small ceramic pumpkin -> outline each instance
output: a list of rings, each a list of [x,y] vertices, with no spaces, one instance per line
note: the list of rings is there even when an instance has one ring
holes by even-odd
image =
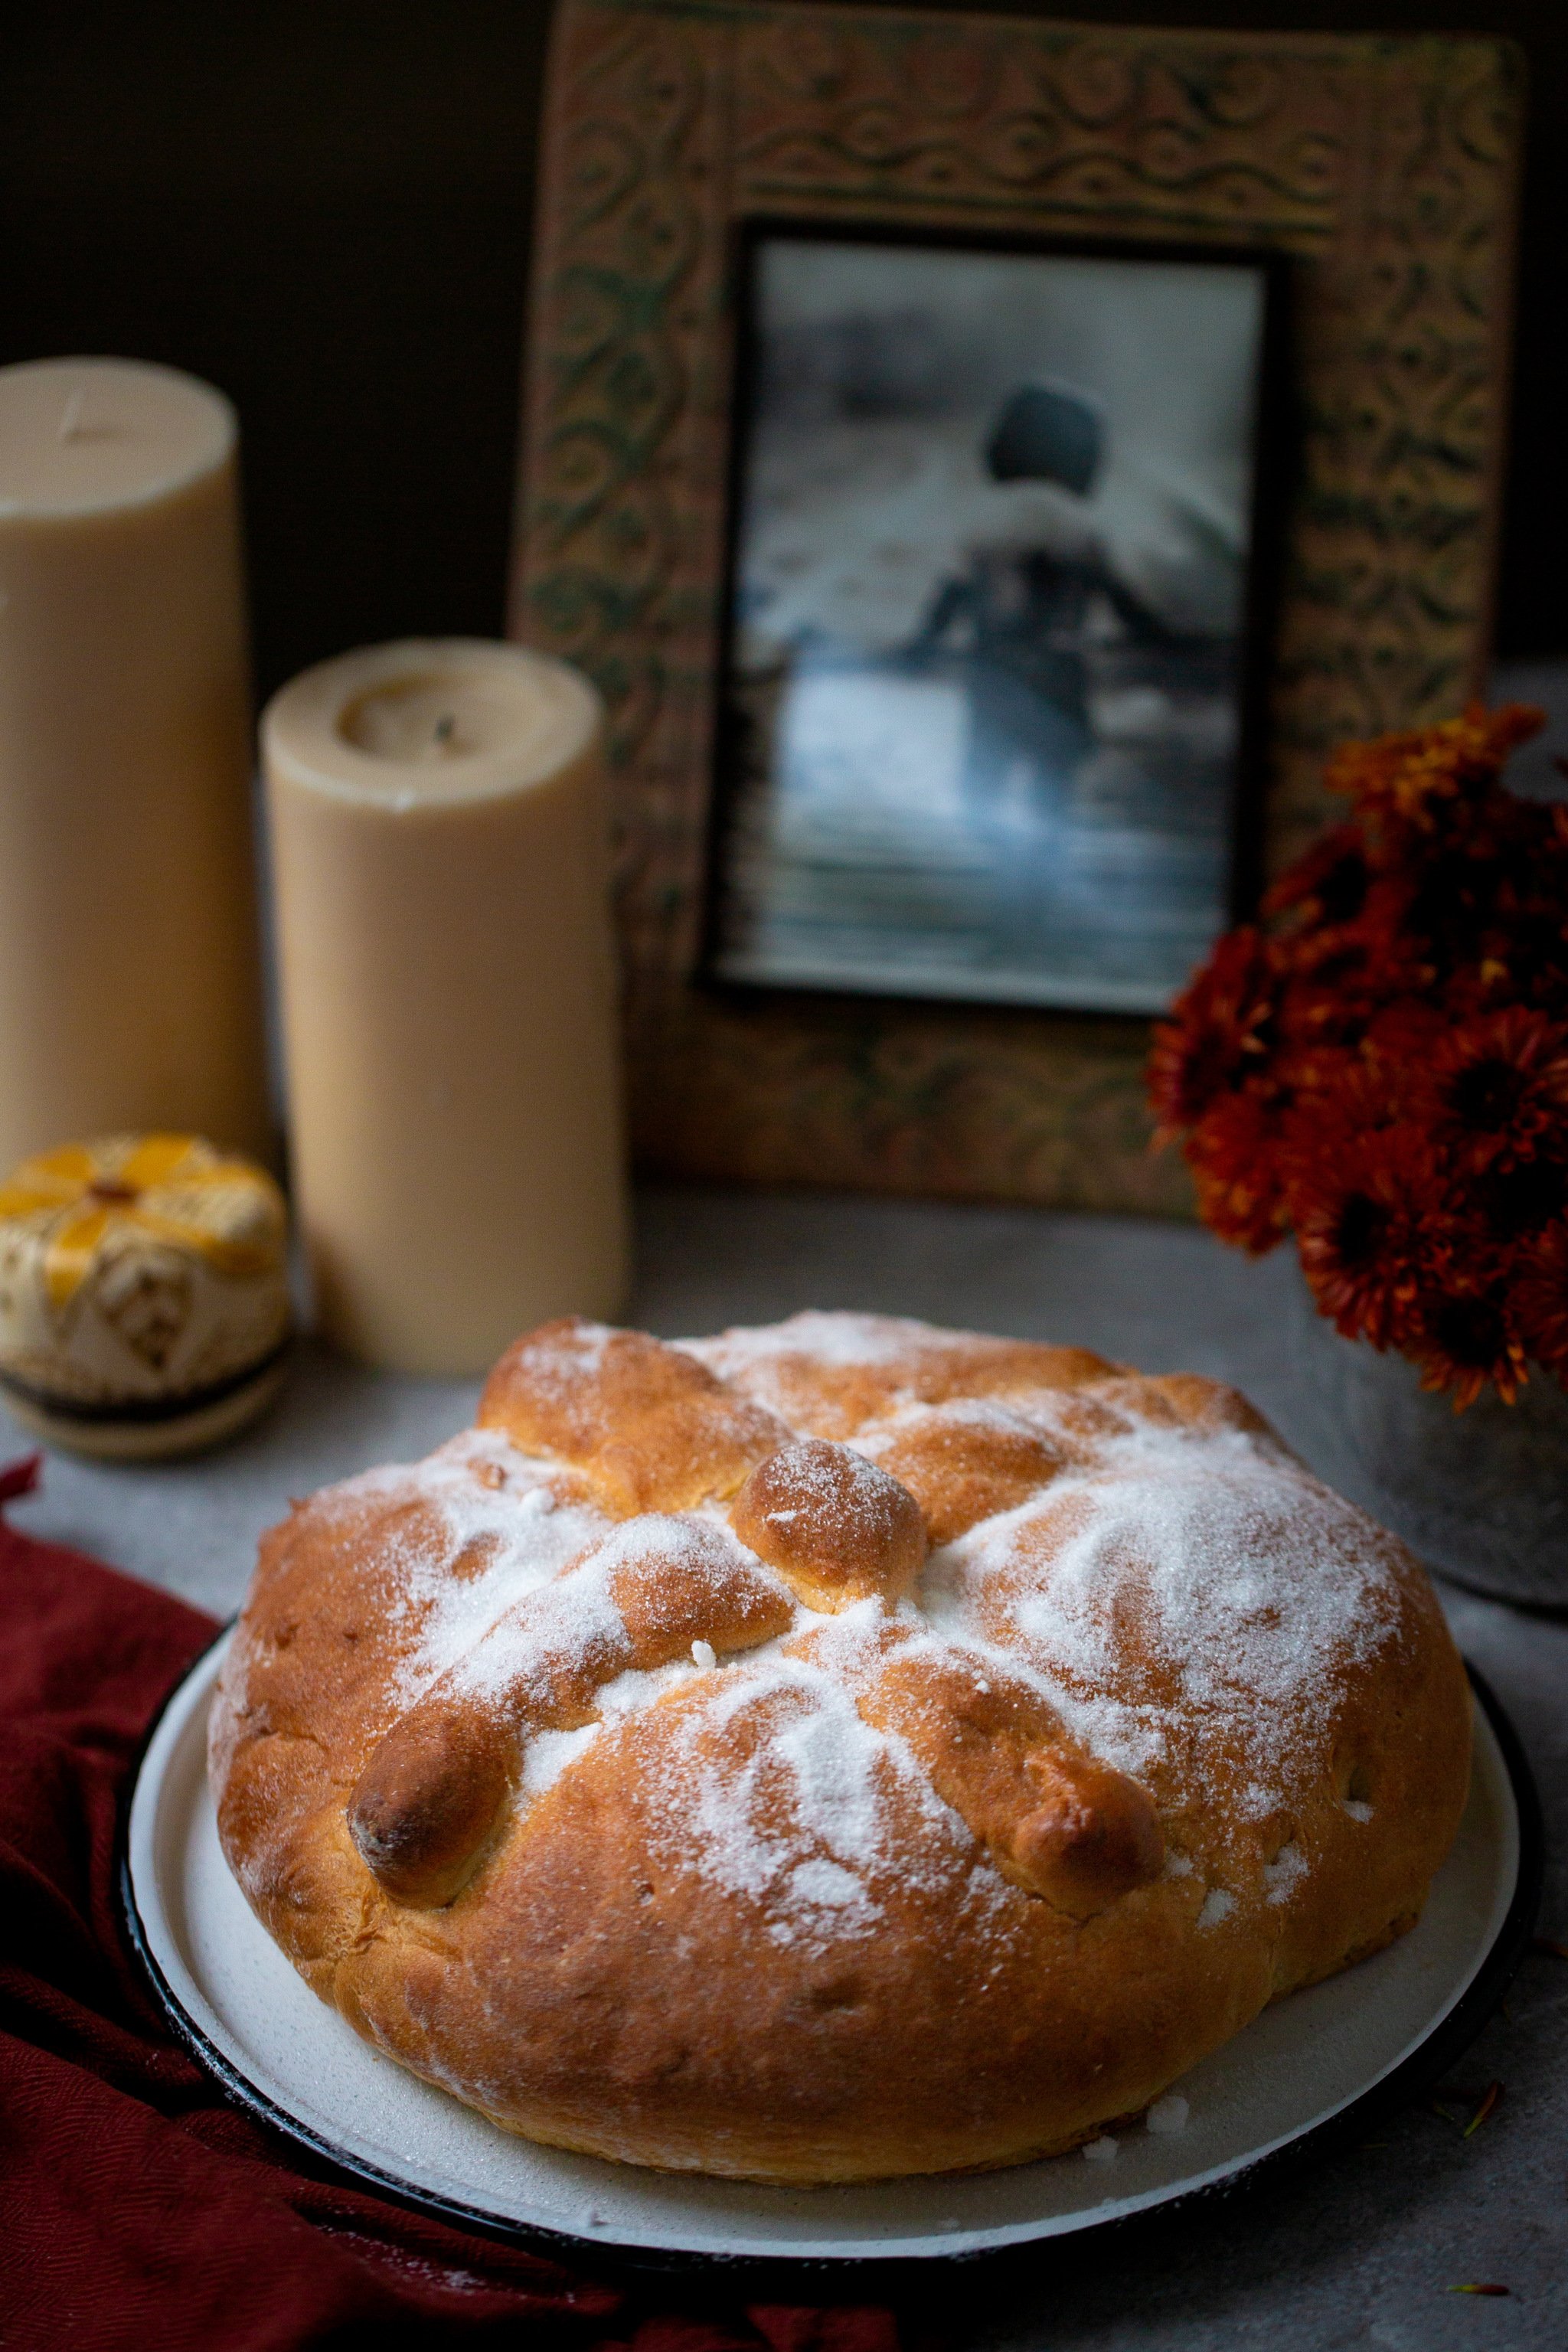
[[[0,1400],[23,1426],[59,1446],[108,1458],[147,1460],[203,1448],[232,1434],[266,1406],[280,1383],[290,1330],[287,1213],[280,1190],[261,1168],[188,1135],[116,1136],[63,1147],[23,1161],[0,1188]]]

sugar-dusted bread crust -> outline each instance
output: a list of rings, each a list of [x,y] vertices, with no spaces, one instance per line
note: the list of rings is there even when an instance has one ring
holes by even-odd
[[[518,2133],[639,2164],[805,2183],[998,2165],[1068,2147],[1146,2103],[1279,1996],[1350,1964],[1411,1926],[1457,1828],[1468,1778],[1467,1682],[1426,1576],[1403,1547],[1312,1479],[1236,1392],[1193,1375],[1145,1380],[1088,1354],[869,1317],[815,1315],[675,1347],[568,1320],[520,1341],[495,1370],[472,1430],[413,1468],[376,1471],[312,1497],[267,1538],[211,1718],[211,1770],[224,1848],[256,1913],[314,1989],[377,2046]]]

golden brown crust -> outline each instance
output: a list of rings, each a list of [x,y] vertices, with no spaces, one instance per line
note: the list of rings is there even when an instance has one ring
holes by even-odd
[[[802,2181],[999,2164],[1070,2146],[1148,2101],[1276,1997],[1370,1952],[1411,1924],[1456,1827],[1468,1778],[1468,1692],[1429,1584],[1407,1552],[1309,1477],[1234,1392],[1192,1375],[1145,1380],[1086,1355],[866,1318],[815,1317],[679,1348],[567,1323],[510,1349],[487,1389],[482,1425],[412,1471],[374,1473],[313,1498],[268,1538],[212,1716],[212,1774],[224,1846],[256,1912],[314,1988],[378,2046],[519,2132],[637,2162]]]
[[[787,1441],[793,1433],[765,1411],[731,1393],[693,1358],[638,1332],[613,1331],[564,1317],[520,1339],[503,1355],[485,1384],[477,1418],[479,1428],[501,1430],[525,1454],[553,1456],[579,1469],[614,1517],[689,1508],[713,1496],[731,1496],[753,1465]]]
[[[984,1519],[1012,1509],[1041,1491],[1082,1453],[1066,1430],[1038,1428],[1002,1403],[960,1402],[906,1409],[888,1430],[862,1427],[856,1434],[858,1447],[910,1489],[921,1509],[931,1545],[949,1544]]]

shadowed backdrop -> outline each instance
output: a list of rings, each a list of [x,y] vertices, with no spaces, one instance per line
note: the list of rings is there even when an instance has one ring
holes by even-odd
[[[58,352],[117,352],[167,361],[210,379],[235,397],[243,416],[258,689],[342,647],[407,633],[500,633],[510,527],[536,124],[550,13],[539,0],[79,0],[11,18],[0,76],[0,225],[6,261],[0,362]],[[1568,210],[1568,9],[1542,0],[1338,0],[1334,8],[1254,0],[1103,0],[1058,11],[1024,0],[1012,13],[1092,21],[1368,31],[1484,30],[1514,37],[1526,52],[1531,81],[1518,349],[1498,648],[1515,656],[1568,652],[1559,545],[1568,498],[1568,450],[1559,424],[1565,332],[1555,238]]]

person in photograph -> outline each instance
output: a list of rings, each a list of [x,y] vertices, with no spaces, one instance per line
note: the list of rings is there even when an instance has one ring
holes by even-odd
[[[1175,643],[1171,630],[1116,572],[1089,499],[1107,457],[1104,412],[1090,395],[1056,381],[1026,383],[1010,394],[987,431],[981,452],[986,478],[971,498],[957,537],[959,569],[943,580],[908,654],[918,664],[956,655],[964,664],[972,719],[963,791],[978,821],[995,822],[1021,793],[1037,820],[1065,798],[1074,771],[1092,749],[1088,650],[1096,598],[1103,600],[1113,626],[1138,643],[1163,646]]]

